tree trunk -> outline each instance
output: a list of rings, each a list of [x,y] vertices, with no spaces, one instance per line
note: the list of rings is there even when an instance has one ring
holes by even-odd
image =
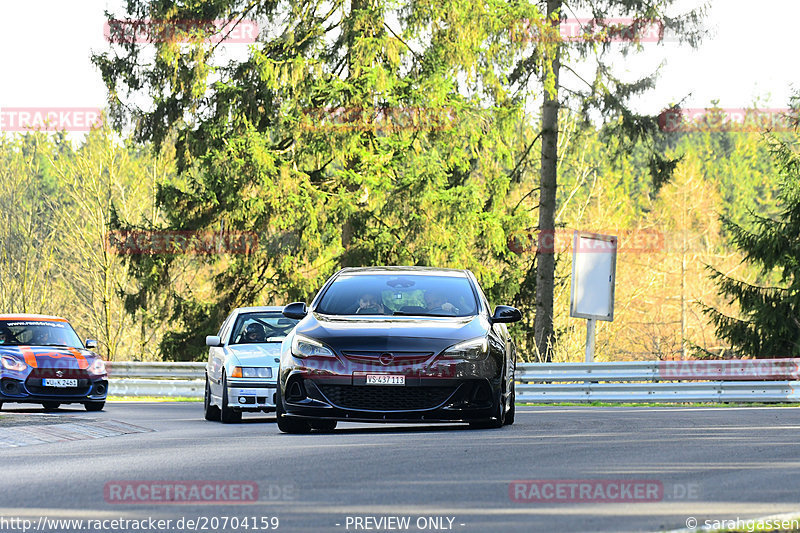
[[[548,362],[552,360],[553,337],[553,305],[555,258],[553,242],[555,226],[555,213],[556,209],[558,125],[559,106],[558,95],[560,62],[559,55],[560,47],[557,43],[545,53],[551,66],[555,89],[551,92],[545,89],[542,117],[542,142],[540,180],[539,225],[540,244],[537,248],[536,265],[536,279],[534,333],[538,360]],[[560,11],[562,0],[547,0],[547,15],[549,20],[551,15]],[[544,73],[545,78],[550,74]]]

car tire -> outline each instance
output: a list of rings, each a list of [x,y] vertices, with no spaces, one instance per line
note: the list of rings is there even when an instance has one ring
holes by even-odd
[[[337,421],[333,420],[321,419],[321,420],[310,421],[311,428],[323,432],[330,432],[334,430],[337,426]]]
[[[506,411],[504,425],[510,425],[514,424],[515,418],[515,401],[516,397],[515,392],[515,383],[512,379],[512,386],[510,407],[507,413]]]
[[[220,421],[221,417],[220,408],[216,406],[211,404],[211,394],[209,381],[207,377],[206,378],[205,390],[204,397],[204,416],[205,420],[210,421]]]
[[[503,394],[504,380],[501,388],[495,396],[494,400],[495,409],[492,417],[487,419],[473,421],[469,422],[471,427],[477,429],[494,429],[499,428],[505,425],[506,412],[503,400]]]
[[[105,403],[104,401],[100,402],[88,402],[84,403],[84,408],[85,406],[86,411],[92,412],[96,412],[101,411],[104,409]]]
[[[223,393],[222,394],[222,405],[220,411],[220,421],[225,424],[242,422],[242,412],[228,407],[228,403],[227,382],[225,373],[223,373],[222,384]]]
[[[42,402],[42,405],[45,411],[52,411],[57,410],[60,406],[61,404],[57,402]]]
[[[276,416],[278,428],[282,432],[292,434],[298,434],[309,433],[311,430],[311,426],[308,421],[301,419],[295,419],[285,416],[281,394],[280,385],[279,382],[276,397]]]

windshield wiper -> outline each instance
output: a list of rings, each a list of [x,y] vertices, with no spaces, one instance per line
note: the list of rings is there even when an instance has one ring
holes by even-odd
[[[410,316],[433,317],[454,317],[457,315],[447,314],[428,313],[414,312],[394,311],[392,316]]]

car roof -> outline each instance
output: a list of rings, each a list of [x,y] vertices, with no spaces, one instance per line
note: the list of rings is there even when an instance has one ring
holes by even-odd
[[[36,314],[0,314],[0,320],[28,320],[47,321],[68,322],[65,318],[56,316]]]
[[[450,276],[467,277],[467,270],[463,269],[459,269],[419,266],[374,266],[370,267],[348,267],[339,271],[340,275],[378,274],[389,274],[424,275],[443,275]]]

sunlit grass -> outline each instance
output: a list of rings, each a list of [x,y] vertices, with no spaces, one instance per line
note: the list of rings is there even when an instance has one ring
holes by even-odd
[[[202,402],[204,398],[188,397],[170,397],[148,396],[109,396],[107,399],[108,402]]]

